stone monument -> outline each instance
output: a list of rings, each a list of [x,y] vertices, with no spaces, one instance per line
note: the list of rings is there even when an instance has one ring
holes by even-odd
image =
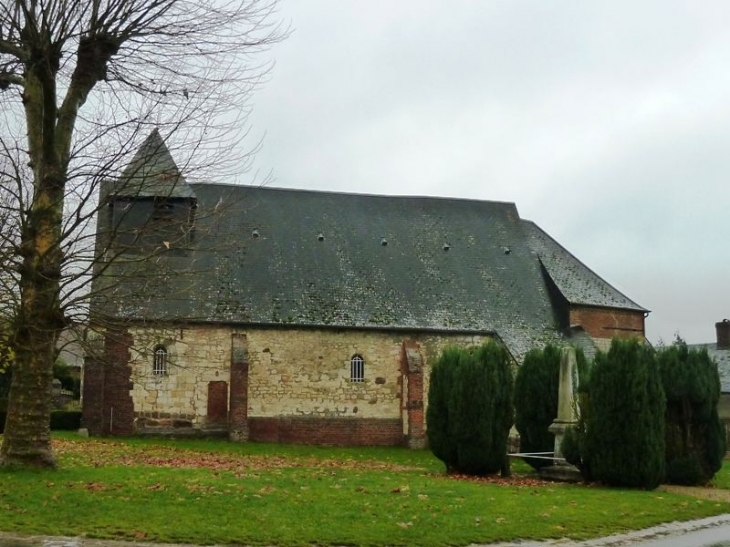
[[[575,427],[577,423],[577,418],[575,410],[574,389],[573,380],[577,369],[576,353],[573,347],[564,347],[561,351],[561,359],[559,377],[559,388],[557,416],[548,430],[555,435],[554,448],[554,465],[539,469],[540,477],[550,480],[570,482],[577,482],[581,480],[580,470],[564,461],[562,451],[562,445],[566,431]]]

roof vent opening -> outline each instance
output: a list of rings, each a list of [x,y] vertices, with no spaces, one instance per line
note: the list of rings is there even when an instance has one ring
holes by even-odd
[[[320,232],[317,237],[318,241],[324,241],[325,237],[323,234],[323,233]]]
[[[388,242],[386,238],[384,237],[382,237],[380,242],[381,246],[387,246],[388,244]]]
[[[451,247],[450,243],[445,243],[443,246],[443,250],[445,251],[449,251]]]
[[[255,228],[252,232],[252,237],[254,238],[258,238],[260,237],[260,233],[258,229],[259,228]]]

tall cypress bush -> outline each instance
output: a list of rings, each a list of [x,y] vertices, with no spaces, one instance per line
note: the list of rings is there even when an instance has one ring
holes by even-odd
[[[594,479],[610,485],[636,487],[651,489],[657,487],[664,475],[665,429],[664,417],[666,401],[654,352],[650,347],[635,340],[622,340],[614,339],[608,352],[598,354],[591,372],[590,389],[590,414],[587,418],[585,436],[585,454],[580,454],[586,462]]]
[[[717,408],[720,392],[720,381],[716,365],[708,355],[706,349],[690,351],[684,341],[678,340],[675,344],[659,351],[658,360],[667,401],[666,422],[666,473],[668,482],[676,484],[703,484],[708,482],[721,467],[726,448],[725,429],[719,418]]]
[[[513,422],[513,384],[510,355],[502,345],[493,342],[487,343],[470,353],[459,368],[452,394],[452,417],[457,448],[458,468],[463,474],[482,475],[498,472],[505,467],[508,434]]]
[[[520,435],[520,452],[552,452],[554,448],[554,434],[548,431],[557,414],[561,349],[549,343],[544,349],[534,349],[527,353],[515,379],[514,397],[515,403],[515,426]],[[525,458],[526,462],[536,469],[553,464],[551,459]]]
[[[429,445],[434,455],[444,463],[448,471],[454,470],[458,464],[456,443],[454,437],[451,424],[450,407],[455,379],[462,360],[466,354],[465,350],[455,347],[448,347],[442,353],[431,368],[428,396],[428,405],[426,414],[427,434]]]
[[[446,348],[431,369],[427,415],[427,433],[432,453],[445,463],[447,470],[478,475],[492,473],[505,469],[507,439],[513,420],[513,403],[512,398],[513,384],[510,355],[504,347],[496,343],[488,343],[481,347],[469,350],[455,347]]]

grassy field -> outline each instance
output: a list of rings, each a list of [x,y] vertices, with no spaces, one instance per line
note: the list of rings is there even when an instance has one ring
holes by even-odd
[[[726,460],[724,465],[722,469],[716,474],[712,482],[713,486],[721,489],[730,490],[730,460]]]
[[[461,545],[509,540],[566,537],[584,539],[676,520],[686,520],[730,511],[730,504],[699,500],[675,494],[541,483],[524,464],[516,463],[512,479],[471,480],[443,475],[442,465],[428,452],[394,449],[356,448],[348,449],[252,444],[231,444],[219,441],[98,440],[67,435],[53,439],[61,463],[58,471],[0,471],[0,531],[204,544],[221,543],[292,546],[312,544],[366,546],[403,545]],[[730,488],[730,470],[726,467],[717,479],[717,487]]]

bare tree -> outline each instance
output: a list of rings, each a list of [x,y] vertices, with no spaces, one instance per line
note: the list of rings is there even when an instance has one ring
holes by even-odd
[[[10,341],[15,357],[4,440],[0,451],[0,464],[55,467],[49,433],[52,375],[58,336],[76,314],[84,314],[92,294],[86,286],[100,267],[94,251],[96,218],[99,188],[105,181],[117,180],[143,135],[158,127],[185,163],[186,173],[205,177],[207,167],[230,173],[240,172],[247,157],[236,150],[245,135],[244,125],[249,96],[269,67],[251,62],[253,56],[285,34],[271,20],[277,0],[0,0],[0,225],[0,319],[10,325]]]

